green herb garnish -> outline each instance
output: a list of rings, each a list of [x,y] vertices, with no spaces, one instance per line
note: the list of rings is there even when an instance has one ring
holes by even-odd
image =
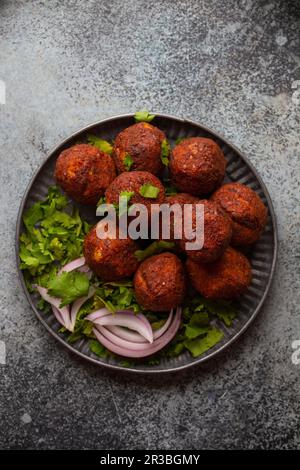
[[[155,115],[151,114],[148,111],[144,110],[140,110],[142,111],[137,111],[134,116],[135,121],[138,122],[151,122],[155,117]]]
[[[104,358],[108,356],[108,351],[104,348],[105,347],[96,340],[90,340],[89,343],[89,347],[92,352],[99,357]]]
[[[56,297],[61,299],[61,303],[60,306],[62,307],[71,303],[78,298],[86,296],[88,294],[89,286],[89,280],[86,274],[79,271],[73,271],[69,272],[63,272],[59,275],[50,280],[48,284],[48,292],[50,296]]]
[[[125,166],[126,171],[130,171],[131,168],[134,162],[133,159],[130,154],[127,153],[124,158],[123,162],[124,168]]]
[[[175,247],[175,243],[161,240],[151,243],[146,249],[142,250],[136,250],[134,254],[138,261],[142,261],[147,258],[153,255],[158,254],[164,251],[172,249]]]
[[[170,145],[167,139],[164,139],[161,144],[161,160],[164,165],[166,166],[170,165],[169,164]]]
[[[142,185],[139,191],[140,195],[146,198],[150,198],[155,199],[158,195],[161,189],[149,183],[144,183],[146,184]]]
[[[185,348],[189,350],[193,357],[197,357],[199,356],[214,346],[219,342],[220,342],[224,335],[222,331],[216,328],[211,327],[205,336],[199,335],[197,338],[184,341]]]
[[[102,151],[110,155],[111,155],[113,151],[113,147],[109,142],[98,137],[94,135],[88,135],[87,138],[88,142],[92,145],[98,148]]]
[[[25,212],[23,219],[25,230],[20,237],[20,267],[24,272],[27,286],[30,286],[33,282],[46,288],[48,283],[55,276],[59,268],[72,260],[82,256],[83,239],[90,228],[89,224],[81,219],[77,207],[72,210],[68,207],[69,202],[67,198],[61,193],[57,187],[49,187],[47,198],[43,201],[35,203],[30,209]]]

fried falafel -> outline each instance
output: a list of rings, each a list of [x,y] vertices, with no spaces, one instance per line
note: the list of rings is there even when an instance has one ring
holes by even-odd
[[[78,202],[84,204],[96,204],[107,188],[116,176],[116,171],[114,162],[111,156],[103,152],[94,146],[87,144],[77,144],[61,152],[56,162],[55,173],[55,177],[58,184],[68,195]]]

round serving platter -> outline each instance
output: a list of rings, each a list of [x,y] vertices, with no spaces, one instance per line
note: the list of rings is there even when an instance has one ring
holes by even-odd
[[[221,342],[198,358],[193,359],[187,351],[176,358],[162,358],[159,365],[146,366],[142,363],[132,367],[123,367],[118,360],[111,357],[107,358],[100,358],[90,351],[87,340],[80,340],[74,344],[69,344],[64,336],[58,332],[60,325],[52,313],[46,314],[38,309],[37,304],[39,299],[38,295],[29,293],[26,287],[22,271],[19,267],[19,237],[23,230],[22,216],[29,207],[36,202],[46,197],[49,186],[55,184],[53,176],[56,159],[61,151],[79,142],[86,141],[87,134],[95,134],[106,140],[112,140],[120,131],[134,123],[134,114],[126,114],[105,119],[89,125],[70,136],[53,149],[32,178],[22,200],[17,220],[16,237],[16,251],[19,277],[26,296],[37,317],[53,336],[68,349],[87,360],[98,365],[113,369],[139,373],[165,373],[187,368],[204,362],[226,350],[234,341],[242,335],[253,321],[260,310],[266,298],[274,273],[277,254],[277,230],[274,209],[266,187],[255,169],[245,156],[233,145],[216,133],[202,125],[187,119],[181,119],[170,115],[156,114],[153,123],[165,132],[170,143],[174,145],[176,139],[185,137],[198,136],[208,137],[216,141],[223,150],[227,163],[225,182],[239,182],[247,185],[257,192],[268,208],[268,220],[266,228],[261,238],[251,249],[247,254],[251,262],[253,279],[251,284],[246,293],[239,300],[239,314],[229,329],[221,322],[217,322],[218,327],[223,330],[224,336]],[[91,223],[96,222],[95,209],[78,205],[82,216]]]

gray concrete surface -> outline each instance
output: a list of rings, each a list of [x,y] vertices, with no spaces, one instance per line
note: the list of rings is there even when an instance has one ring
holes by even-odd
[[[299,186],[300,46],[299,42],[300,10],[298,1],[212,0],[108,0],[78,0],[58,1],[2,0],[0,4],[0,79],[6,83],[6,104],[0,104],[0,213],[1,307],[0,340],[6,344],[6,365],[0,365],[1,448],[193,449],[210,448],[300,448],[299,414],[300,410],[300,366],[292,363],[292,341],[300,340],[299,249]],[[39,324],[29,307],[18,283],[14,255],[15,222],[21,198],[33,172],[43,161],[49,149],[64,137],[87,123],[118,113],[134,111],[142,107],[192,118],[210,126],[234,142],[250,159],[260,172],[273,198],[279,226],[279,259],[275,278],[268,300],[254,326],[226,355],[203,367],[159,380],[111,374],[81,361],[64,350]]]

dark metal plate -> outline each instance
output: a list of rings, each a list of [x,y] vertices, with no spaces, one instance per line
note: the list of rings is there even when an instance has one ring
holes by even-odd
[[[268,208],[268,222],[264,233],[259,241],[253,246],[248,254],[251,260],[253,279],[248,291],[240,300],[238,318],[234,320],[232,327],[228,328],[219,322],[218,327],[223,330],[224,336],[221,342],[198,358],[193,359],[188,352],[182,353],[178,358],[164,359],[156,366],[151,366],[138,365],[133,368],[126,368],[126,371],[142,373],[163,373],[187,368],[196,364],[202,363],[222,352],[230,346],[251,324],[260,310],[268,292],[275,268],[277,252],[277,229],[274,211],[270,197],[266,188],[257,172],[245,156],[225,139],[209,129],[195,122],[157,113],[154,123],[165,132],[172,144],[178,137],[201,136],[212,138],[220,145],[228,162],[225,181],[239,182],[247,185],[257,192]],[[81,340],[71,346],[58,331],[60,327],[52,313],[46,314],[40,311],[37,307],[38,297],[29,293],[26,288],[22,272],[19,268],[19,236],[23,229],[22,216],[25,210],[37,201],[45,197],[49,186],[54,184],[53,173],[56,159],[62,150],[81,141],[85,140],[86,134],[91,133],[96,134],[107,140],[114,139],[118,132],[134,123],[132,114],[127,114],[106,119],[90,125],[80,130],[59,144],[49,155],[46,160],[34,175],[23,198],[18,215],[16,235],[16,250],[18,267],[21,283],[30,304],[39,319],[53,336],[71,351],[93,363],[113,369],[124,369],[117,361],[111,358],[106,359],[98,358],[89,349],[87,341]],[[83,206],[79,208],[83,216],[91,222],[95,220],[95,210]]]

